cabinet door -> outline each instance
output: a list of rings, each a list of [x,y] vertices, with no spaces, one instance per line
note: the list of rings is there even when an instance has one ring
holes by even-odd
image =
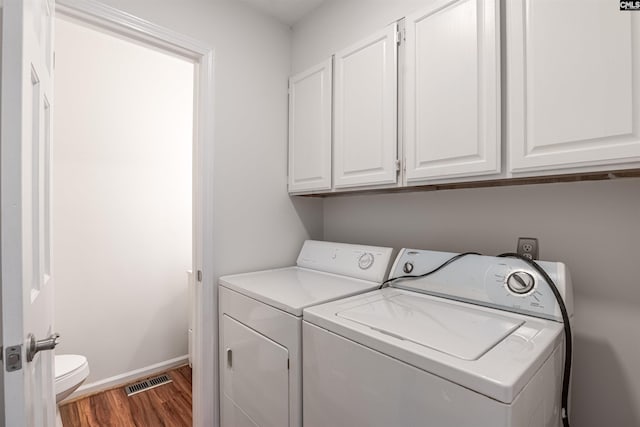
[[[577,168],[586,169],[640,160],[640,14],[619,11],[617,2],[609,0],[509,0],[507,4],[507,25],[508,143],[511,169],[516,172]]]
[[[396,163],[397,155],[397,26],[393,24],[387,28],[350,47],[335,54],[334,155],[334,184],[336,188],[368,185],[391,184],[397,181]]]
[[[243,426],[280,427],[289,425],[288,353],[287,349],[226,315],[222,315],[223,346],[221,353],[224,368],[221,374],[223,395],[221,423],[223,427],[232,426]]]
[[[499,4],[497,0],[448,0],[435,2],[429,8],[406,18],[406,67],[405,106],[406,126],[405,141],[407,182],[498,173],[501,169],[500,104],[500,63]]]
[[[332,59],[326,61],[304,72],[297,74],[289,79],[289,169],[288,184],[289,192],[300,192],[320,190],[326,190],[331,188],[331,163]]]

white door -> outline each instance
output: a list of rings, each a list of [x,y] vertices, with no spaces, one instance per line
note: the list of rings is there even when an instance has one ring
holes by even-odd
[[[290,193],[310,192],[321,190],[327,190],[331,188],[331,140],[332,123],[331,119],[332,105],[332,57],[328,60],[294,76],[289,79],[289,161],[288,188]]]
[[[640,160],[640,13],[620,11],[617,2],[610,0],[514,0],[506,2],[507,80],[508,90],[507,121],[511,168],[515,172],[530,172],[565,169],[569,171],[591,170],[595,167],[614,169],[620,164]]]
[[[223,366],[221,376],[223,394],[221,420],[222,427],[284,427],[289,425],[289,379],[288,352],[286,348],[226,315],[222,315]]]
[[[392,24],[383,30],[335,54],[334,139],[334,187],[339,188],[370,185],[393,184],[397,182],[397,36],[397,24]]]
[[[500,172],[501,139],[500,134],[500,38],[499,2],[495,0],[441,0],[434,3],[427,9],[406,17],[406,83],[405,88],[406,146],[406,174],[408,183],[437,179],[463,177],[496,173]]]
[[[3,378],[3,426],[47,426],[55,424],[55,408],[53,351],[39,351],[30,362],[28,356],[29,334],[33,334],[37,340],[48,338],[53,332],[53,281],[51,268],[50,205],[50,174],[53,57],[53,24],[54,0],[5,0],[2,13],[1,166],[1,247]]]

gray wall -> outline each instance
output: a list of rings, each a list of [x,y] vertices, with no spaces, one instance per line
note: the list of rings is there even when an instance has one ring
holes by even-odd
[[[517,236],[539,237],[542,259],[564,261],[572,274],[575,292],[575,344],[572,425],[581,427],[620,426],[640,426],[640,376],[637,364],[640,359],[640,284],[636,270],[640,256],[637,250],[640,239],[640,179],[588,182],[457,190],[404,194],[345,196],[324,199],[324,239],[330,240],[400,247],[410,247],[451,251],[475,251],[492,254],[515,250]],[[292,72],[298,72],[326,58],[333,52],[420,7],[425,1],[401,0],[391,2],[367,0],[329,0],[311,15],[293,27]]]
[[[640,359],[640,284],[637,272],[639,257],[637,249],[640,238],[640,178],[614,181],[568,183],[369,196],[338,197],[325,200],[325,239],[387,246],[421,248],[456,252],[477,251],[486,254],[496,254],[515,250],[517,236],[530,236],[539,238],[541,259],[561,261],[567,264],[571,274],[575,293],[575,342],[572,412],[573,425],[582,427],[619,426],[640,426],[640,377],[637,364]]]

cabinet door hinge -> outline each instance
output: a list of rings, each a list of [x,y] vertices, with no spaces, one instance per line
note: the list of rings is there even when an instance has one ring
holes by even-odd
[[[402,41],[404,38],[403,30],[398,30],[396,33],[395,37],[396,39],[396,43],[397,45],[401,45]]]
[[[203,278],[203,274],[201,270],[198,270],[196,276],[198,282],[202,282]]]
[[[399,159],[395,161],[396,172],[399,172],[401,170],[401,166],[402,164],[401,159],[400,161]]]
[[[287,359],[287,370],[291,369],[290,368],[290,359]]]

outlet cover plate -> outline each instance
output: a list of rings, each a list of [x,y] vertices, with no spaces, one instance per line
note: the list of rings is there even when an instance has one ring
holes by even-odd
[[[539,260],[539,252],[538,239],[529,237],[518,237],[517,252],[518,254],[533,260]]]

